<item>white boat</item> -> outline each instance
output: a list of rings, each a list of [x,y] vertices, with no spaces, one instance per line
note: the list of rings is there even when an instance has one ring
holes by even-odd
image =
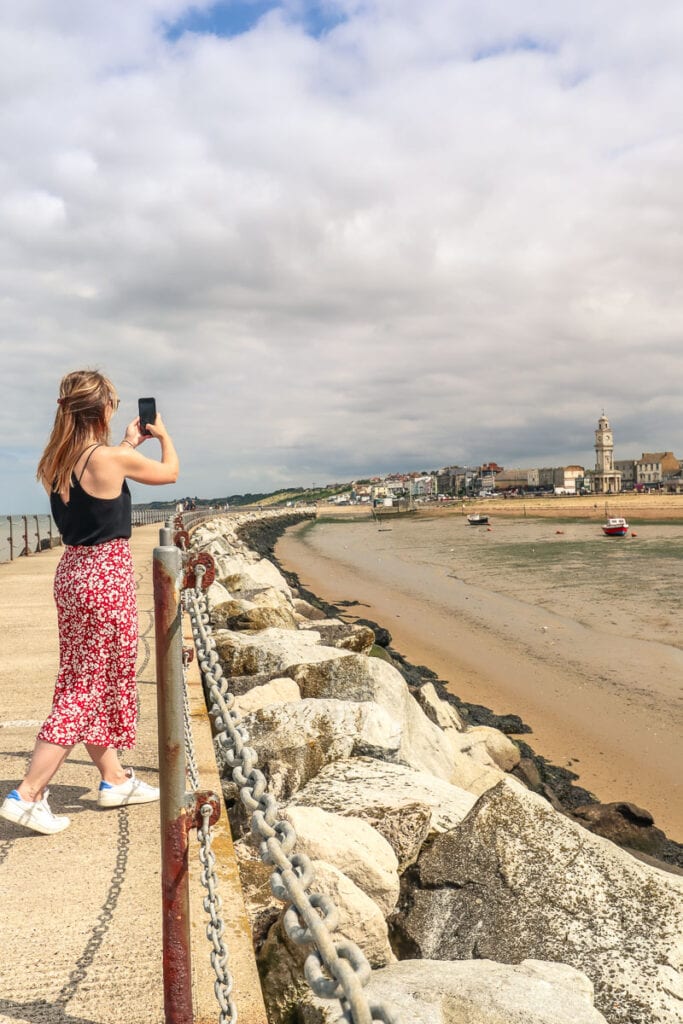
[[[467,515],[467,520],[469,524],[473,526],[484,525],[488,525],[489,520],[487,515],[485,515],[478,513],[472,513]]]
[[[629,525],[624,517],[610,517],[602,527],[603,533],[608,536],[616,536],[623,537],[628,533]]]

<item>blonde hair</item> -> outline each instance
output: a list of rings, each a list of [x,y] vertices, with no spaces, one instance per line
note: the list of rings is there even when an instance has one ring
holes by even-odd
[[[107,405],[112,404],[116,407],[118,396],[111,382],[97,370],[82,370],[67,374],[60,383],[58,406],[52,431],[37,468],[37,479],[47,487],[57,492],[68,491],[74,467],[89,441],[109,442],[109,428],[106,413]]]

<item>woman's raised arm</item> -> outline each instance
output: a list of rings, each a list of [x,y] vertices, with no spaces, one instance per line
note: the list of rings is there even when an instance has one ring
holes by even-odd
[[[137,449],[149,437],[141,433],[139,419],[135,419],[128,425],[124,439],[118,447],[120,464],[125,476],[136,482],[151,485],[160,485],[176,482],[179,471],[179,460],[171,438],[163,423],[161,415],[157,413],[156,421],[147,426],[148,433],[158,439],[161,446],[161,460],[157,461],[141,454]]]

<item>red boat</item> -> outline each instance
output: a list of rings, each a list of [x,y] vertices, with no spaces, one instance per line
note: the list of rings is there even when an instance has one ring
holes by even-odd
[[[607,521],[602,527],[604,534],[608,536],[616,536],[621,537],[626,536],[629,530],[629,525],[623,517],[611,517]]]

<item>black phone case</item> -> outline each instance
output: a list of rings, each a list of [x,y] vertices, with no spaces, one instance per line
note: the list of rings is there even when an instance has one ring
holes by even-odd
[[[154,397],[139,398],[138,403],[141,433],[148,435],[147,424],[152,423],[156,420],[156,403]]]

